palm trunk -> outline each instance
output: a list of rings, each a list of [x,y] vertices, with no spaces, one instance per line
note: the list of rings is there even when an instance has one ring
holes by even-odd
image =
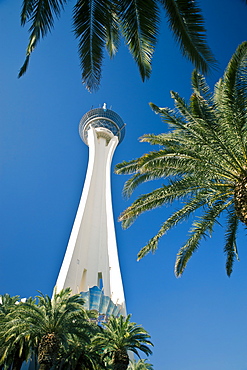
[[[38,361],[40,365],[40,370],[50,370],[50,369],[57,359],[58,351],[59,353],[60,342],[55,333],[51,333],[44,335],[41,340],[38,347]]]
[[[121,350],[114,352],[113,361],[113,369],[116,370],[127,370],[129,363],[129,357],[127,353],[127,351]]]
[[[51,368],[51,366],[49,364],[43,363],[41,364],[40,365],[39,370],[50,370]]]
[[[247,226],[247,177],[244,177],[236,184],[235,189],[234,196],[235,210],[238,218]]]

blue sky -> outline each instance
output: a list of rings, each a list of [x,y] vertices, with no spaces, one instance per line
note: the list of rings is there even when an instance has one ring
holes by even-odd
[[[71,31],[71,11],[74,2],[70,2],[52,34],[43,40],[33,54],[28,72],[23,78],[17,79],[18,71],[24,60],[27,41],[27,28],[21,28],[19,18],[21,0],[0,0],[0,47],[1,57],[0,80],[0,123],[1,127],[0,144],[0,218],[0,293],[18,294],[22,297],[35,296],[38,290],[51,295],[63,257],[79,201],[87,164],[88,150],[78,135],[78,125],[81,118],[92,106],[97,107],[105,102],[120,115],[126,124],[126,136],[115,152],[113,166],[120,161],[135,158],[152,149],[148,144],[138,143],[138,138],[145,133],[159,133],[166,130],[165,126],[147,105],[151,101],[160,106],[174,107],[169,91],[174,90],[187,99],[190,94],[190,78],[193,66],[182,58],[164,21],[153,63],[153,72],[149,82],[142,83],[135,65],[124,45],[113,60],[105,59],[101,87],[97,93],[89,94],[81,83],[76,41]],[[162,239],[156,255],[149,255],[140,262],[136,262],[137,252],[157,231],[163,219],[171,213],[170,207],[161,208],[143,215],[126,231],[122,230],[116,218],[137,195],[155,188],[155,183],[145,184],[136,191],[129,201],[124,200],[121,193],[126,177],[112,174],[113,198],[119,253],[128,311],[133,314],[132,319],[150,332],[155,346],[150,360],[156,370],[247,370],[247,314],[246,278],[247,273],[246,230],[242,229],[239,233],[240,262],[236,262],[231,279],[225,275],[224,264],[222,227],[217,226],[212,237],[202,244],[199,250],[192,258],[182,278],[175,278],[173,270],[176,253],[186,237],[190,223],[185,223],[175,229]],[[237,46],[247,38],[246,22],[247,16],[247,7],[242,0],[202,0],[200,3],[205,17],[209,43],[219,63],[218,69],[207,78],[211,86],[218,80]]]

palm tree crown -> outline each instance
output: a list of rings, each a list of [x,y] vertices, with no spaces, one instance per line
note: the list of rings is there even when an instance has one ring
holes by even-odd
[[[34,348],[38,348],[38,361],[40,365],[40,369],[49,369],[55,362],[61,349],[68,346],[68,342],[75,336],[79,338],[84,343],[90,343],[91,324],[87,319],[86,311],[83,307],[84,301],[79,295],[70,296],[70,289],[66,289],[58,293],[51,299],[49,296],[41,294],[38,298],[38,304],[28,301],[17,306],[13,316],[6,326],[5,332],[9,339],[14,338],[15,341],[25,338],[31,338]],[[16,333],[18,327],[18,336],[16,339]]]
[[[160,9],[164,8],[167,15],[169,25],[178,43],[183,54],[193,62],[196,67],[204,73],[214,64],[215,60],[205,41],[205,31],[201,11],[194,0],[91,0],[77,0],[73,13],[74,32],[78,42],[78,46],[82,72],[82,80],[90,91],[97,89],[100,82],[104,47],[112,58],[120,46],[120,36],[123,37],[128,48],[138,66],[142,81],[150,76],[152,56],[156,45],[160,19]],[[29,31],[30,35],[24,64],[20,70],[19,76],[23,75],[27,69],[30,57],[38,42],[42,38],[53,28],[55,17],[59,17],[68,0],[24,0],[21,15],[21,24],[30,23]]]
[[[138,185],[146,181],[162,178],[167,178],[168,184],[140,197],[130,206],[126,209],[120,217],[123,227],[127,227],[143,212],[180,199],[183,202],[180,209],[172,214],[162,225],[158,232],[138,254],[139,259],[151,251],[155,252],[160,237],[197,210],[201,210],[200,216],[195,219],[190,230],[190,237],[178,252],[174,273],[178,276],[182,274],[190,257],[197,249],[202,238],[212,233],[214,225],[223,213],[226,218],[225,243],[224,250],[226,254],[226,272],[230,276],[234,260],[237,256],[236,234],[240,221],[247,225],[247,76],[246,72],[247,62],[247,41],[240,45],[231,59],[222,78],[215,86],[214,93],[210,93],[210,89],[206,83],[204,77],[195,71],[192,76],[192,84],[193,92],[188,105],[176,92],[170,93],[175,102],[175,109],[159,108],[155,105],[150,104],[154,111],[160,115],[170,128],[168,133],[157,135],[144,135],[141,140],[153,144],[161,145],[162,149],[146,154],[135,160],[117,165],[116,172],[120,174],[134,174],[126,183],[124,190],[125,195],[129,196]]]
[[[141,359],[137,361],[133,360],[135,361],[130,361],[130,363],[128,369],[129,370],[153,370],[153,365],[147,362],[146,361],[146,360]]]
[[[20,370],[24,361],[31,359],[40,370],[82,370],[101,370],[110,368],[114,370],[126,370],[129,363],[128,350],[138,354],[138,350],[148,355],[152,353],[149,347],[151,345],[150,336],[142,327],[130,322],[130,315],[125,319],[122,315],[118,318],[111,316],[107,322],[100,326],[95,323],[96,312],[86,311],[83,307],[84,301],[79,294],[70,297],[71,289],[66,289],[54,294],[52,299],[42,293],[34,299],[30,297],[24,302],[19,300],[19,296],[11,297],[7,294],[0,297],[0,369],[7,369]],[[152,370],[152,366],[144,361],[132,362],[140,370]]]
[[[122,315],[117,318],[113,316],[110,317],[108,322],[104,324],[102,332],[96,335],[92,342],[96,349],[103,354],[103,358],[112,358],[113,370],[126,370],[129,363],[128,351],[132,351],[139,356],[138,351],[141,351],[148,355],[152,353],[151,349],[148,347],[153,344],[150,340],[150,336],[145,329],[133,322],[130,322],[131,315],[128,315],[125,319]]]
[[[4,369],[11,367],[12,370],[20,370],[24,361],[28,361],[32,353],[32,343],[31,338],[22,335],[22,326],[16,324],[18,321],[17,316],[18,307],[23,303],[19,296],[12,296],[12,298],[9,294],[5,294],[0,296],[0,369],[2,364]],[[31,298],[27,300],[31,305],[32,300]],[[9,330],[10,326],[12,328],[10,332]],[[14,326],[13,324],[14,320],[15,322]]]

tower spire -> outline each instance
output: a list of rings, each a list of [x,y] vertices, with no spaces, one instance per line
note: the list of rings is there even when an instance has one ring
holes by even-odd
[[[108,301],[119,307],[122,314],[126,314],[124,293],[118,257],[112,206],[110,176],[112,157],[117,146],[123,139],[125,131],[125,126],[121,118],[113,111],[106,108],[106,104],[101,108],[92,109],[82,117],[79,127],[80,135],[82,139],[89,147],[89,158],[87,172],[83,190],[80,202],[62,265],[58,277],[56,284],[57,292],[69,286],[72,290],[72,294],[83,292],[84,296],[89,291],[93,296],[92,289],[96,289],[99,297],[99,290],[102,297],[100,299],[106,301],[104,297],[109,297]]]

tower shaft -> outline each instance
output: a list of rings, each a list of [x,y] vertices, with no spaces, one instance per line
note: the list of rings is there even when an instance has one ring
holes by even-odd
[[[88,291],[90,287],[97,286],[103,289],[104,295],[109,296],[114,303],[122,306],[122,313],[125,314],[125,301],[118,256],[113,215],[112,207],[110,174],[112,157],[119,140],[111,131],[103,127],[92,127],[91,125],[87,131],[87,143],[89,147],[89,160],[85,182],[79,206],[63,262],[59,274],[56,285],[57,291],[69,287],[72,289],[72,294]]]

